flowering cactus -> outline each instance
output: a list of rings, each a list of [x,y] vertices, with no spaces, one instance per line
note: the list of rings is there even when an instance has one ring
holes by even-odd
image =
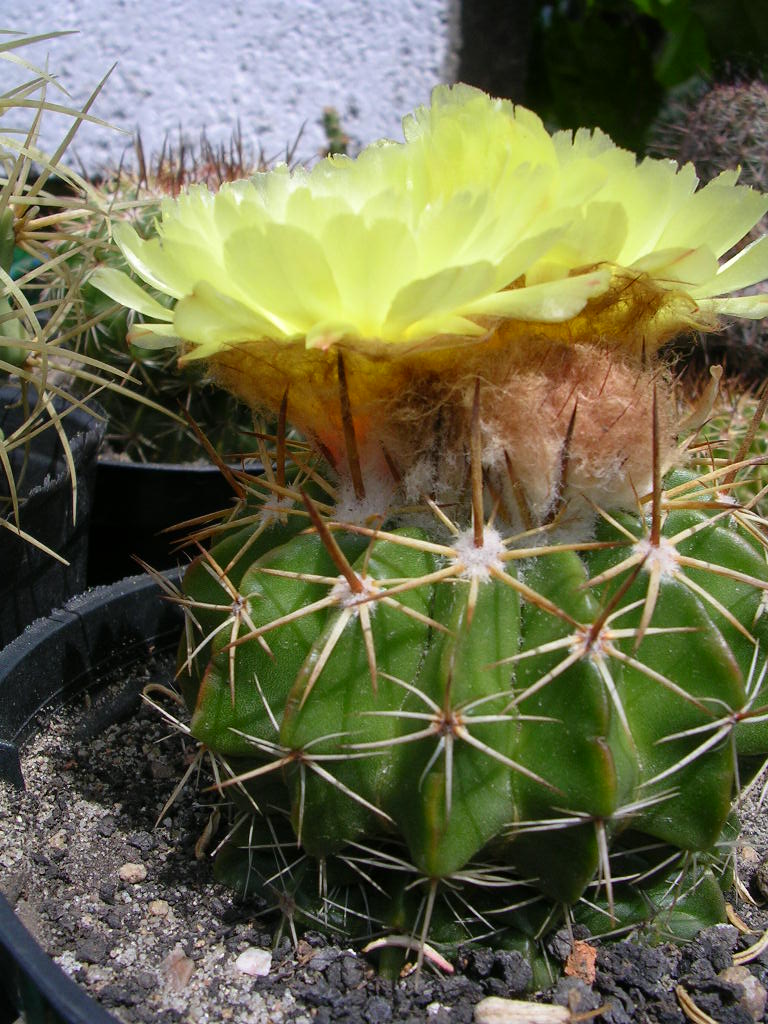
[[[188,621],[179,668],[193,736],[217,758],[217,775],[240,809],[217,869],[238,884],[276,887],[285,913],[398,946],[486,935],[526,945],[566,914],[605,932],[653,918],[678,934],[719,917],[724,907],[713,871],[749,756],[766,752],[767,543],[748,451],[701,448],[689,436],[707,417],[706,400],[683,420],[660,348],[681,331],[714,324],[720,314],[758,318],[768,311],[768,295],[730,297],[768,275],[768,239],[760,239],[723,264],[720,259],[768,210],[768,198],[740,186],[730,171],[698,191],[693,167],[633,158],[598,131],[549,135],[531,112],[460,85],[436,90],[431,105],[404,120],[405,143],[380,142],[353,159],[332,156],[308,171],[280,169],[164,204],[155,239],[144,241],[125,226],[114,234],[135,274],[172,300],[167,309],[114,269],[96,275],[97,286],[145,316],[134,342],[180,344],[182,362],[202,359],[222,385],[277,416],[278,431],[262,478],[237,477],[243,501],[214,546],[191,563],[181,588]]]

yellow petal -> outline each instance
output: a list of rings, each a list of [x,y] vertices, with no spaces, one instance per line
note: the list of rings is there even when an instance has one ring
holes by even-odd
[[[650,275],[659,282],[678,282],[688,285],[695,286],[712,279],[718,271],[718,262],[713,252],[706,245],[695,249],[685,248],[664,249],[656,250],[636,261],[630,269]]]
[[[127,339],[132,346],[149,350],[160,350],[175,347],[180,340],[172,324],[152,324],[142,323],[133,325],[127,335]]]
[[[704,310],[710,313],[736,316],[756,320],[768,316],[768,293],[759,293],[753,295],[701,300],[699,305]]]
[[[706,243],[716,256],[720,256],[741,240],[768,210],[768,198],[753,190],[742,187],[734,187],[732,179],[736,176],[723,174],[698,191],[672,216],[659,239],[658,246],[688,246]]]
[[[217,292],[213,287],[205,282],[199,282],[191,293],[177,303],[174,313],[174,325],[179,337],[191,342],[207,345],[218,345],[253,340],[267,335],[275,329],[272,323],[235,299]]]
[[[211,265],[210,253],[206,254],[205,250],[188,242],[177,241],[171,246],[164,248],[158,238],[143,241],[129,225],[119,224],[114,226],[114,236],[127,261],[136,274],[157,290],[178,299],[188,292],[205,269]]]
[[[320,242],[309,233],[291,225],[267,222],[261,231],[244,230],[234,233],[225,243],[225,261],[230,281],[247,300],[247,305],[270,322],[269,335],[277,333],[289,336],[305,333],[317,321],[338,312],[339,298],[334,279]]]
[[[355,322],[358,335],[376,337],[380,335],[389,307],[403,280],[413,277],[419,271],[419,255],[414,237],[407,224],[391,219],[379,219],[367,226],[359,216],[348,213],[335,216],[326,225],[321,236],[322,247],[330,264],[339,297],[339,314],[341,319]]]
[[[750,244],[726,263],[715,277],[700,289],[691,291],[692,296],[710,296],[721,295],[754,285],[768,277],[768,234]]]
[[[590,298],[596,297],[606,291],[610,285],[611,275],[610,270],[599,270],[590,273],[552,282],[504,291],[480,299],[464,308],[463,313],[514,317],[521,320],[547,322],[559,322],[567,320],[581,312]]]
[[[449,267],[425,278],[411,282],[399,290],[389,309],[384,326],[384,336],[394,339],[412,324],[428,316],[436,317],[443,313],[454,313],[471,308],[473,300],[493,289],[495,273],[492,264],[484,262],[467,266]]]
[[[113,268],[99,266],[89,278],[90,283],[115,301],[144,315],[163,321],[172,321],[173,313],[159,302],[147,293],[126,274]]]

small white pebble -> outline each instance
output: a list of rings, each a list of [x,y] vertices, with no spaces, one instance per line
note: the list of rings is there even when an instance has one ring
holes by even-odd
[[[743,995],[738,1001],[738,1005],[751,1015],[755,1021],[761,1021],[764,1015],[768,994],[765,988],[755,976],[744,966],[732,966],[717,974],[720,979],[729,983],[740,985],[743,991]]]
[[[566,1007],[546,1004],[540,1004],[497,997],[487,997],[476,1005],[474,1013],[475,1024],[568,1024],[571,1020],[571,1013]]]
[[[119,870],[119,876],[122,881],[129,884],[133,884],[141,882],[145,880],[147,876],[147,869],[142,863],[133,863],[129,862],[122,865]]]
[[[118,946],[113,948],[109,953],[110,958],[119,964],[124,967],[129,967],[137,962],[138,952],[135,946],[129,946],[123,949]]]
[[[59,850],[66,850],[70,844],[70,838],[64,829],[60,829],[49,838],[48,843],[52,848]]]
[[[182,946],[178,944],[164,960],[161,965],[167,979],[169,987],[175,991],[182,991],[188,985],[194,970],[194,962],[187,957]]]
[[[236,958],[235,965],[236,969],[245,974],[255,977],[265,976],[269,974],[272,961],[272,955],[270,951],[265,949],[254,947],[249,947]]]
[[[150,914],[159,917],[164,917],[168,915],[170,907],[167,901],[160,899],[150,901],[148,908]]]

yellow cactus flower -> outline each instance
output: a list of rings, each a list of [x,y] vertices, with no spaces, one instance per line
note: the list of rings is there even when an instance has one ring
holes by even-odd
[[[224,346],[265,338],[301,341],[314,348],[342,341],[368,349],[382,342],[401,345],[440,335],[477,336],[487,333],[476,318],[489,314],[547,321],[568,319],[608,283],[605,272],[582,274],[563,284],[511,288],[567,229],[570,214],[557,211],[552,192],[555,168],[551,140],[538,119],[524,110],[517,116],[483,102],[482,136],[465,141],[462,124],[442,118],[427,137],[415,134],[412,144],[377,143],[355,160],[333,156],[310,170],[281,168],[221,188],[215,196],[202,187],[164,204],[157,237],[145,242],[128,226],[116,225],[115,237],[132,269],[150,285],[178,300],[173,313],[144,305],[141,311],[172,323],[177,335],[195,346],[186,357],[206,358]],[[142,301],[136,291],[120,293],[124,281],[113,274],[97,276],[96,283],[130,305]],[[530,151],[540,155],[531,174]]]
[[[115,226],[115,238],[136,276],[174,301],[168,309],[124,274],[103,268],[92,279],[103,291],[146,317],[135,333],[151,344],[180,338],[183,360],[205,359],[219,381],[251,402],[277,409],[288,390],[292,422],[340,462],[345,462],[343,409],[351,410],[359,440],[402,448],[417,416],[443,408],[449,393],[455,406],[466,405],[466,382],[480,376],[514,390],[510,377],[528,373],[540,353],[547,366],[562,366],[563,359],[549,355],[553,347],[599,346],[627,365],[627,394],[638,364],[684,328],[715,323],[719,312],[757,318],[768,312],[768,295],[730,297],[768,276],[768,239],[764,237],[722,264],[721,259],[768,210],[768,198],[736,184],[737,172],[726,172],[700,190],[693,167],[650,158],[639,162],[600,131],[549,134],[534,113],[466,86],[437,87],[429,105],[404,118],[404,143],[379,141],[354,158],[331,156],[309,170],[280,167],[211,192],[201,186],[163,204],[155,238],[144,241],[128,225]],[[591,361],[578,356],[580,378]],[[502,419],[509,420],[508,394]]]
[[[279,168],[221,188],[215,196],[202,186],[164,204],[156,238],[144,241],[127,225],[116,225],[115,237],[131,267],[147,283],[178,301],[170,313],[116,273],[104,271],[94,281],[108,293],[160,322],[142,327],[145,332],[176,336],[191,344],[185,358],[208,358],[225,347],[263,339],[292,340],[323,348],[338,342],[368,351],[393,344],[409,348],[430,339],[485,337],[488,317],[533,322],[560,322],[575,317],[592,297],[609,290],[611,275],[637,276],[684,301],[678,326],[719,311],[761,316],[765,300],[718,298],[762,279],[768,272],[768,244],[762,239],[721,268],[717,260],[768,210],[768,198],[735,185],[736,174],[728,172],[697,192],[694,168],[651,158],[640,163],[598,131],[549,135],[535,114],[466,86],[436,88],[431,108],[421,108],[404,120],[405,145],[381,141],[355,159],[331,157],[308,170]]]

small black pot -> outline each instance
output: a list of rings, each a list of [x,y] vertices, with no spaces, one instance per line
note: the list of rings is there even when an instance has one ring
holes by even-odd
[[[32,440],[25,470],[20,485],[20,528],[65,559],[68,564],[63,564],[0,524],[0,647],[12,640],[31,622],[65,603],[69,598],[85,589],[89,530],[98,450],[105,432],[105,422],[94,405],[94,415],[82,408],[73,408],[60,418],[74,461],[77,483],[77,515],[73,515],[72,488],[69,469],[61,441],[55,429],[50,424]],[[0,430],[8,437],[25,420],[18,387],[0,388]],[[15,448],[10,457],[13,473],[18,476],[25,457],[23,448]],[[9,496],[8,481],[0,470],[0,498]],[[65,400],[57,399],[53,403],[61,414],[66,408]],[[11,513],[6,512],[6,522],[11,522]]]
[[[109,673],[143,660],[149,653],[174,649],[180,635],[182,615],[178,606],[162,600],[159,586],[150,576],[136,576],[76,597],[66,607],[34,625],[0,652],[0,779],[17,786],[24,786],[19,757],[20,746],[33,734],[40,712],[60,705],[85,690],[95,690]],[[0,895],[0,1024],[11,1024],[19,1013],[27,1024],[118,1024],[117,1019],[97,1004],[48,957],[20,923],[5,900]],[[122,704],[111,709],[104,726],[125,717],[131,709]]]
[[[209,464],[171,464],[137,463],[101,456],[98,461],[94,506],[91,521],[88,573],[88,585],[110,583],[136,571],[135,555],[156,569],[167,569],[176,564],[174,542],[182,536],[163,532],[187,520],[221,510],[233,503],[233,491],[217,466]]]

